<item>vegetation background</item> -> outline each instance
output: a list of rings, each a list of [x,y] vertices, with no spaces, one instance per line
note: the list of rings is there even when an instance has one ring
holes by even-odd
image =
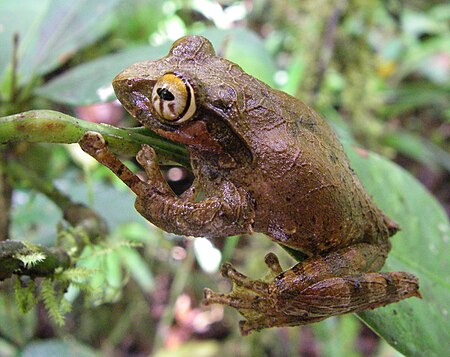
[[[449,292],[448,265],[439,264],[448,248],[449,177],[450,167],[449,142],[450,131],[448,97],[450,69],[449,5],[439,1],[323,0],[188,1],[118,0],[63,2],[48,0],[3,0],[0,5],[0,117],[34,109],[55,109],[92,122],[105,122],[119,126],[136,126],[136,122],[125,114],[114,98],[110,83],[115,74],[133,62],[163,57],[174,40],[189,33],[200,33],[212,40],[217,51],[260,79],[303,100],[329,120],[348,147],[362,147],[382,155],[370,157],[374,166],[358,163],[358,155],[349,154],[363,179],[372,171],[378,182],[363,181],[382,207],[393,210],[390,200],[395,194],[411,204],[397,208],[395,216],[412,236],[393,237],[396,257],[425,280],[430,279],[431,292],[415,304],[435,304],[439,316],[430,315],[421,328],[401,337],[397,349],[409,354],[433,356],[448,350],[448,301]],[[67,231],[58,208],[32,176],[68,195],[73,201],[86,203],[105,219],[110,231],[101,243],[87,245],[76,263],[90,273],[77,276],[82,282],[70,286],[64,298],[71,303],[71,311],[64,313],[62,305],[57,307],[62,316],[55,315],[45,298],[23,315],[16,306],[13,285],[29,286],[27,280],[8,279],[0,283],[0,356],[94,356],[99,355],[132,356],[150,355],[161,356],[388,356],[401,355],[353,315],[330,319],[310,326],[266,330],[243,339],[238,333],[236,312],[217,306],[201,307],[202,288],[225,291],[230,287],[216,272],[221,261],[230,260],[251,277],[263,274],[263,257],[270,249],[282,255],[286,266],[295,263],[266,238],[233,237],[224,241],[193,240],[167,234],[148,224],[133,209],[134,196],[104,169],[80,152],[78,145],[33,144],[22,142],[0,146],[0,240],[13,239],[52,247],[58,235]],[[166,174],[177,193],[187,187],[192,179],[188,170],[167,166]],[[442,342],[441,350],[421,351],[414,347],[429,334]],[[413,174],[440,202],[441,206],[408,175],[380,157],[387,157]],[[379,334],[395,328],[369,320]],[[416,255],[402,255],[402,245],[415,245]],[[388,341],[395,346],[396,336]]]

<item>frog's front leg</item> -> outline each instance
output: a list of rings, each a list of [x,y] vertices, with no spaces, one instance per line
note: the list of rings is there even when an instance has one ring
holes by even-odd
[[[179,197],[173,193],[160,171],[154,150],[148,146],[144,145],[136,157],[138,161],[145,170],[149,181],[143,181],[124,165],[108,148],[102,136],[94,132],[87,132],[79,142],[82,149],[108,168],[126,184],[130,187],[137,196],[135,205],[138,212],[151,222],[166,231],[184,235],[201,236],[228,236],[252,231],[254,212],[252,204],[246,192],[236,187],[231,182],[219,182],[216,195],[199,202],[194,202],[189,195]]]
[[[277,259],[272,253],[266,257],[266,264],[270,267],[268,276],[262,280],[252,280],[235,270],[230,264],[223,266],[222,273],[233,281],[233,291],[228,294],[217,294],[208,289],[205,290],[205,302],[228,305],[237,309],[246,319],[240,325],[242,334],[246,335],[252,331],[269,327],[292,326],[302,325],[319,321],[332,316],[372,309],[413,296],[420,297],[417,278],[411,274],[400,272],[382,273],[372,272],[379,269],[385,259],[379,259],[380,248],[373,245],[363,243],[331,253],[327,256],[310,258],[283,273]]]

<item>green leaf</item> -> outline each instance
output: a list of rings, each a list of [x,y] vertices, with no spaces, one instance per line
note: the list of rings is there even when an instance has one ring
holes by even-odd
[[[322,348],[321,351],[324,356],[343,357],[360,357],[361,355],[355,351],[355,342],[357,339],[360,332],[360,324],[357,318],[352,315],[343,315],[345,316],[333,317],[328,319],[320,323],[313,325],[313,330],[317,338],[321,343]]]
[[[65,319],[65,314],[71,310],[71,306],[60,291],[58,291],[56,285],[53,280],[48,279],[44,279],[41,283],[41,292],[40,296],[49,315],[52,321],[57,325],[61,327],[64,325]]]
[[[352,165],[379,207],[400,224],[401,231],[391,238],[393,246],[383,270],[388,271],[404,271],[413,273],[420,279],[420,289],[423,299],[412,298],[372,311],[360,313],[360,317],[395,348],[407,356],[442,356],[447,354],[450,349],[449,343],[450,339],[448,315],[449,308],[448,299],[450,292],[448,245],[449,221],[443,209],[430,193],[407,172],[388,160],[372,153],[365,153],[350,146],[345,146]]]
[[[203,341],[189,341],[178,346],[173,348],[164,347],[158,350],[154,353],[154,357],[187,357],[191,356],[204,357],[211,357],[218,356],[223,354],[222,346],[220,345],[218,341],[212,340],[207,340]]]
[[[0,81],[3,82],[9,66],[11,66],[13,53],[13,40],[14,34],[18,34],[20,43],[18,59],[21,63],[27,55],[26,52],[31,52],[26,48],[31,47],[31,43],[36,41],[37,31],[43,19],[51,1],[49,0],[36,1],[32,0],[24,0],[22,1],[2,1],[0,4],[0,25],[2,29],[0,32],[0,42],[2,45],[2,49],[0,52]],[[24,62],[30,62],[28,60]]]
[[[409,112],[423,108],[430,107],[434,108],[435,110],[447,108],[449,86],[439,86],[435,84],[422,81],[417,83],[407,84],[403,84],[396,88],[386,89],[384,93],[386,100],[389,104],[382,109],[384,116],[389,117],[397,116],[405,112]]]
[[[90,278],[86,283],[90,286],[89,289],[94,293],[87,297],[92,305],[99,305],[105,303],[116,302],[120,297],[124,283],[121,262],[117,253],[117,248],[103,248],[99,246],[90,246],[85,249],[77,263],[77,268],[82,268],[94,271]]]
[[[74,1],[42,0],[38,1],[33,0],[11,1],[0,2],[0,42],[2,46],[0,53],[0,82],[3,82],[10,66],[13,50],[13,34],[19,34],[18,65],[20,83],[25,83],[37,74],[44,74],[56,68],[66,61],[71,54],[86,45],[93,42],[105,34],[109,27],[112,11],[119,0],[105,0],[100,2],[84,0]]]
[[[17,346],[22,345],[32,337],[36,330],[37,324],[37,314],[33,312],[30,312],[26,314],[18,314],[16,302],[12,294],[2,293],[0,296],[0,335],[10,342],[12,342]]]
[[[15,194],[19,197],[21,204],[17,204],[12,207],[11,218],[11,238],[18,240],[27,241],[48,246],[54,245],[56,232],[55,226],[61,219],[61,213],[52,201],[42,194],[31,194],[25,191],[18,191]]]
[[[109,55],[76,67],[66,72],[34,91],[36,94],[56,102],[72,105],[86,105],[113,100],[115,98],[111,83],[114,77],[125,68],[136,62],[147,60],[157,60],[167,55],[171,45],[170,43],[158,46],[149,45],[132,48],[120,53]],[[273,85],[273,79],[275,72],[275,65],[269,53],[264,46],[264,42],[253,33],[247,30],[241,29],[229,30],[209,29],[198,34],[202,35],[211,40],[215,47],[216,52],[239,64],[249,73],[261,80]]]
[[[391,147],[406,156],[416,160],[431,168],[441,167],[450,172],[450,153],[434,144],[430,141],[415,134],[399,129],[392,133],[386,133],[383,137],[383,144]]]
[[[143,291],[149,293],[154,289],[155,283],[153,275],[151,271],[148,267],[145,261],[137,251],[130,248],[125,247],[118,252],[122,264],[128,268],[128,270],[133,278],[138,284]]]
[[[35,92],[38,95],[60,103],[77,106],[89,105],[95,103],[109,101],[115,98],[111,83],[114,77],[125,68],[134,63],[140,61],[158,59],[166,55],[170,48],[170,44],[152,47],[148,45],[136,47],[117,54],[109,55],[93,61],[83,64],[65,72],[43,86],[36,89]]]
[[[271,55],[265,46],[264,41],[254,33],[244,28],[238,28],[227,30],[223,30],[215,28],[211,28],[201,31],[195,34],[201,35],[209,39],[213,45],[217,54],[239,64],[245,72],[274,87],[274,77],[276,70],[275,64]]]
[[[87,346],[75,340],[66,339],[62,340],[56,339],[48,339],[46,340],[36,341],[32,342],[25,346],[21,354],[22,356],[45,357],[49,356],[68,357],[77,357],[81,356],[88,357],[97,357],[101,355],[101,354],[93,350]]]
[[[18,352],[17,347],[5,339],[1,338],[0,339],[0,356],[5,357],[12,357],[17,356]]]

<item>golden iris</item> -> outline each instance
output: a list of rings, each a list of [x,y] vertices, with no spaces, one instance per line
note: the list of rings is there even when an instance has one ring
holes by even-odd
[[[174,73],[166,73],[157,81],[153,89],[151,100],[153,107],[160,118],[173,123],[181,123],[189,119],[194,115],[196,108],[195,98],[193,89],[189,82],[180,76]]]

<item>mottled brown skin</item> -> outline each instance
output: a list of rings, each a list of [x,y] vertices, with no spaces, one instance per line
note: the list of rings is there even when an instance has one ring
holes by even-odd
[[[266,327],[304,324],[321,320],[330,316],[378,307],[412,296],[419,296],[417,279],[409,273],[376,273],[383,265],[390,248],[389,238],[398,230],[397,225],[377,208],[350,167],[341,145],[326,122],[302,102],[282,92],[275,90],[244,72],[239,66],[216,55],[209,41],[199,35],[179,39],[173,46],[168,56],[157,61],[139,62],[126,69],[114,79],[113,84],[117,96],[125,108],[144,125],[162,136],[187,145],[196,179],[192,187],[181,196],[175,196],[161,175],[153,150],[145,145],[136,158],[146,171],[149,182],[141,181],[110,153],[101,137],[93,133],[86,134],[81,143],[83,149],[107,166],[137,194],[136,208],[146,218],[166,231],[192,236],[223,237],[242,233],[263,232],[274,241],[304,254],[308,258],[284,273],[273,254],[265,257],[270,271],[267,281],[250,279],[237,272],[229,265],[224,265],[222,272],[233,280],[234,290],[231,294],[221,295],[205,290],[206,303],[221,303],[236,307],[247,319],[241,326],[243,334]],[[160,77],[171,71],[187,78],[195,93],[196,110],[194,116],[178,126],[159,117],[152,106],[151,97],[153,86]],[[199,202],[196,194],[201,191],[206,195]]]

